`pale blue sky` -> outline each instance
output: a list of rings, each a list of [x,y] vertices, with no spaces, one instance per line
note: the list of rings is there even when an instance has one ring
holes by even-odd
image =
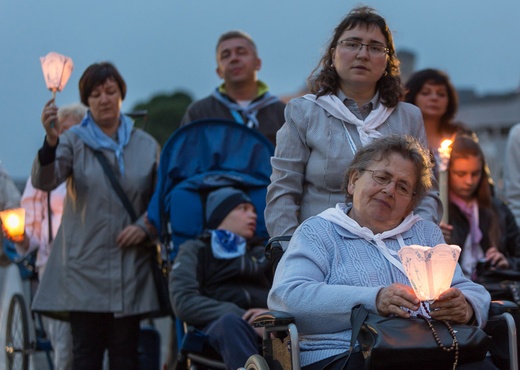
[[[0,127],[0,160],[13,177],[25,177],[29,174],[32,161],[43,140],[44,131],[39,120],[42,107],[51,95],[45,86],[38,57],[53,51],[70,56],[76,65],[67,87],[57,97],[58,106],[79,100],[77,83],[84,69],[91,63],[108,60],[114,63],[127,81],[128,91],[122,110],[129,110],[136,102],[150,98],[154,94],[182,89],[199,98],[208,94],[219,82],[215,72],[214,47],[219,34],[232,29],[241,29],[251,34],[257,43],[263,64],[259,75],[277,95],[292,93],[302,86],[307,76],[318,60],[323,46],[331,35],[333,29],[346,13],[359,2],[322,0],[146,0],[92,0],[88,1],[54,0],[0,0],[0,102],[3,115]],[[518,46],[520,0],[371,0],[362,3],[374,6],[387,20],[392,30],[397,48],[412,50],[417,54],[417,68],[436,67],[448,72],[457,87],[472,88],[482,94],[516,90],[520,83],[520,50]]]

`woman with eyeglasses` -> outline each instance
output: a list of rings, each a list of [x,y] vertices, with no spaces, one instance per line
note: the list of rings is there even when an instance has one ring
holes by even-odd
[[[354,306],[361,303],[371,313],[408,318],[418,314],[429,315],[433,318],[463,324],[474,324],[484,327],[491,298],[484,288],[465,277],[457,266],[450,288],[445,291],[431,304],[421,303],[413,291],[397,252],[404,246],[415,244],[433,246],[444,242],[439,226],[415,214],[413,210],[431,187],[432,167],[428,150],[410,136],[393,135],[377,139],[359,150],[348,167],[344,177],[339,170],[336,176],[343,178],[344,199],[332,207],[304,221],[291,238],[289,245],[278,265],[268,299],[268,309],[287,311],[294,316],[300,339],[300,357],[302,370],[355,370],[364,368],[364,359],[359,344],[354,343],[355,349],[345,365],[346,356],[338,356],[349,351],[352,332],[350,317]],[[474,362],[458,366],[457,369],[496,369],[492,364]],[[431,364],[426,368],[445,369],[434,358],[430,358]],[[389,369],[408,369],[407,365],[387,363]]]
[[[321,60],[307,80],[312,93],[289,101],[285,111],[285,123],[277,134],[277,145],[271,162],[273,171],[267,193],[267,206],[264,214],[270,236],[292,234],[300,223],[342,200],[341,175],[342,169],[346,168],[358,150],[377,138],[393,134],[410,135],[418,138],[423,145],[427,144],[421,113],[415,106],[400,101],[403,94],[399,74],[399,62],[396,55],[391,33],[384,19],[370,7],[362,6],[353,9],[336,28],[333,36]],[[435,222],[439,219],[440,201],[432,190],[419,207],[418,213]]]

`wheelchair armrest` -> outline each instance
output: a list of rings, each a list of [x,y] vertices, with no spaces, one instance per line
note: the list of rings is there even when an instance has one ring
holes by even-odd
[[[510,301],[498,300],[493,300],[490,305],[489,316],[492,316],[499,315],[505,312],[514,313],[520,312],[519,311],[519,306],[515,303]]]
[[[253,322],[253,326],[258,327],[265,327],[284,326],[289,324],[294,323],[295,319],[292,315],[286,312],[280,311],[268,311],[259,315],[255,318]]]
[[[286,242],[290,241],[291,237],[292,236],[287,235],[281,236],[270,238],[267,243],[265,247],[265,255],[268,260],[272,263],[272,269],[274,275],[278,264],[283,255],[284,251],[283,247],[281,242]]]
[[[283,236],[273,237],[268,240],[265,247],[265,254],[268,260],[272,262],[276,262],[280,259],[283,254],[283,248],[281,242],[286,242],[290,241],[291,237],[290,235],[285,235]]]

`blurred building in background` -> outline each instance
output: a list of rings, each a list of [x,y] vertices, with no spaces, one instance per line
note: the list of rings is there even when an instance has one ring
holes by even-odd
[[[496,184],[497,195],[503,195],[503,174],[506,169],[503,169],[506,143],[510,128],[515,124],[520,122],[520,91],[517,91],[499,94],[476,96],[470,91],[459,91],[459,95],[461,99],[459,109],[456,120],[464,123],[476,132],[478,136],[493,178]]]

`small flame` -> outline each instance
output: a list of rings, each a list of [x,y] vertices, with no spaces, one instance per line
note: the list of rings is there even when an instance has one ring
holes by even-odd
[[[438,151],[441,161],[439,164],[441,172],[447,170],[447,168],[451,153],[451,147],[452,141],[448,139],[442,141],[440,147],[439,146]]]
[[[10,209],[0,212],[0,218],[7,234],[12,237],[19,236],[24,234],[25,218],[25,209],[21,208],[16,208],[14,209]]]
[[[21,223],[21,220],[19,216],[14,214],[10,214],[7,218],[6,223],[6,227],[9,229],[15,229],[19,227]]]
[[[441,148],[444,150],[445,150],[449,149],[450,145],[451,147],[452,141],[448,139],[444,140],[443,140],[441,144]],[[451,152],[451,149],[450,150]]]

